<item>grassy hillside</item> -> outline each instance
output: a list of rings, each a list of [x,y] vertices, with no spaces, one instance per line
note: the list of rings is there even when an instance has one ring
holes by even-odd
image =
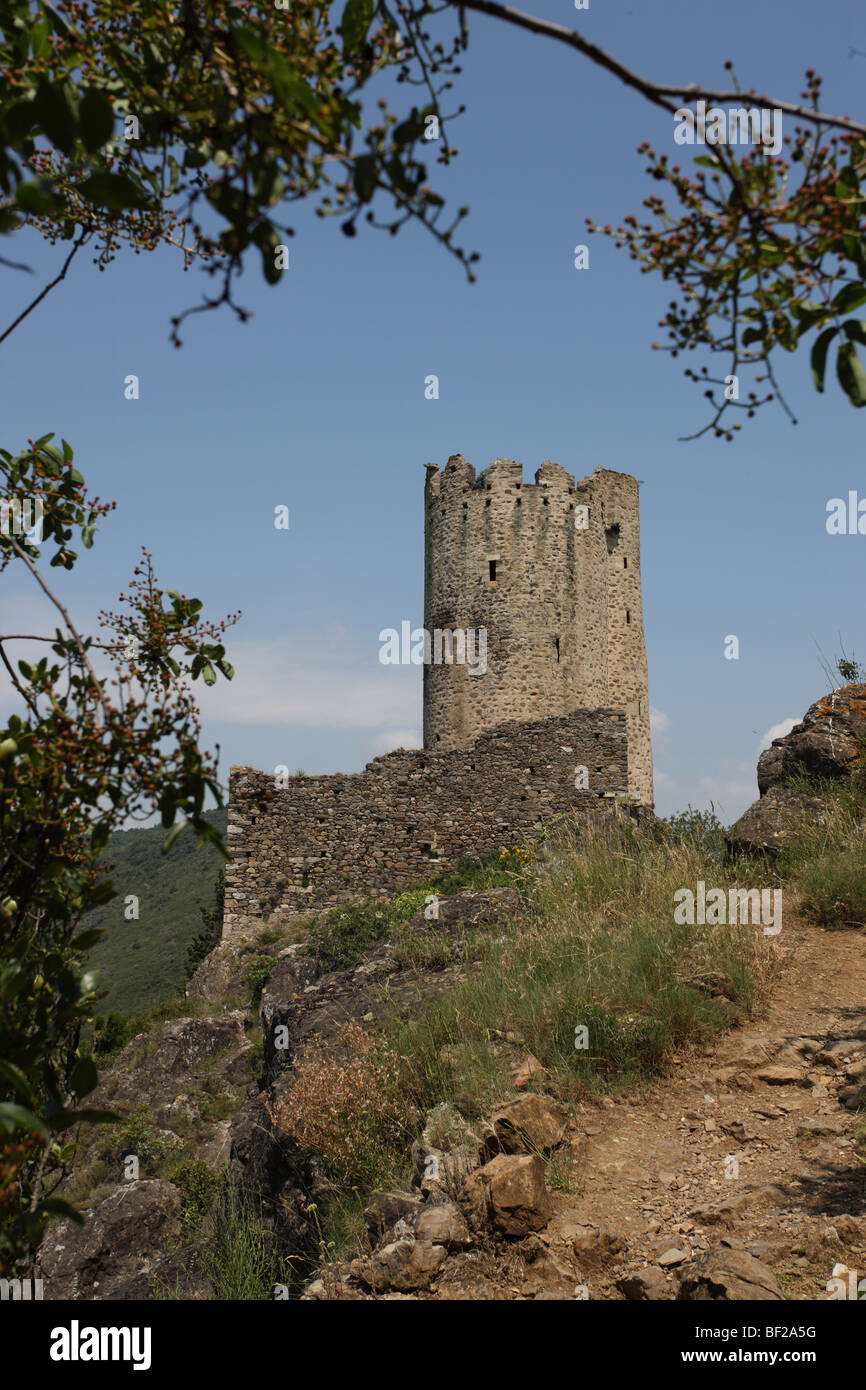
[[[86,925],[105,928],[105,935],[90,954],[90,965],[98,972],[99,988],[109,991],[98,1007],[101,1014],[115,1011],[127,1016],[136,1015],[176,995],[184,985],[184,964],[188,946],[201,925],[199,905],[211,906],[221,858],[211,847],[199,845],[192,831],[184,830],[166,856],[161,851],[166,832],[159,826],[147,829],[134,829],[113,833],[106,854],[107,868],[118,896],[87,914]],[[125,920],[125,901],[129,894],[138,896],[138,920]],[[226,811],[209,812],[206,818],[225,832]]]

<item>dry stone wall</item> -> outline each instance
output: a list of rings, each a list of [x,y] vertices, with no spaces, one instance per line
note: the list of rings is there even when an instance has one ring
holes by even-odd
[[[230,935],[245,918],[278,918],[361,894],[391,897],[403,887],[454,867],[461,855],[482,853],[523,842],[544,823],[564,812],[607,813],[628,790],[627,718],[622,711],[598,709],[527,723],[505,723],[484,733],[468,749],[396,751],[375,759],[359,774],[288,778],[288,786],[278,787],[276,776],[245,767],[231,768],[227,842],[233,858],[227,866],[223,935]]]

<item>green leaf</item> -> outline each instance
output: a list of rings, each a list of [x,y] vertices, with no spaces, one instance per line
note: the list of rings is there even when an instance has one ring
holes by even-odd
[[[866,407],[866,371],[860,361],[853,343],[849,342],[840,344],[837,354],[837,375],[839,382],[854,407]]]
[[[866,321],[862,320],[849,319],[844,322],[842,326],[844,331],[849,339],[860,343],[866,345]]]
[[[811,350],[810,361],[814,384],[820,394],[824,389],[824,379],[827,353],[830,343],[838,331],[836,327],[830,327],[822,332],[816,340]]]
[[[70,1080],[70,1087],[74,1094],[80,1097],[85,1096],[94,1090],[98,1083],[98,1075],[96,1067],[91,1057],[86,1056],[79,1059],[74,1068]]]
[[[204,661],[202,668],[202,674],[204,682],[208,686],[214,685],[216,681],[216,674],[210,661]]]
[[[340,33],[343,40],[344,49],[355,53],[362,45],[373,16],[374,8],[374,0],[347,0],[340,23]]]
[[[0,1076],[4,1076],[27,1101],[32,1106],[35,1102],[35,1096],[25,1075],[20,1069],[6,1060],[0,1059]]]
[[[13,146],[18,144],[29,133],[37,119],[36,111],[32,100],[23,100],[14,103],[6,109],[4,120],[6,137]]]
[[[47,215],[59,209],[62,205],[62,201],[52,190],[47,180],[25,182],[19,184],[15,192],[15,199],[18,206],[24,213],[31,215]]]
[[[168,853],[181,832],[188,823],[186,819],[182,818],[171,827],[162,846],[162,853]]]
[[[866,302],[866,285],[844,285],[832,301],[832,307],[838,313],[848,312],[859,307]]]
[[[72,940],[71,944],[71,948],[76,951],[89,949],[99,941],[104,934],[104,929],[95,928],[84,932]]]
[[[51,1136],[44,1120],[25,1107],[11,1102],[2,1102],[0,1106],[0,1131],[7,1133],[13,1132],[17,1129],[28,1131],[38,1131],[46,1140]]]
[[[130,179],[121,175],[105,172],[96,172],[83,181],[78,187],[78,191],[90,201],[106,207],[111,211],[122,211],[126,209],[145,208],[150,206],[150,202],[143,190]]]
[[[168,196],[172,195],[175,191],[178,185],[180,173],[180,169],[176,159],[172,156],[168,156],[169,177],[168,186],[166,192]]]
[[[72,82],[67,78],[53,84],[44,79],[39,84],[33,104],[38,124],[55,146],[65,154],[71,153],[78,137],[79,110],[77,92]]]
[[[81,102],[79,115],[81,136],[86,148],[90,151],[98,150],[111,139],[114,129],[114,111],[110,101],[104,92],[91,88],[85,92]]]
[[[719,169],[719,162],[718,158],[710,156],[702,155],[694,158],[692,163],[699,165]]]
[[[281,244],[279,234],[270,222],[262,222],[253,233],[253,241],[261,252],[264,277],[269,284],[276,284],[282,277],[283,271],[277,267],[275,254],[277,247]]]
[[[232,664],[225,660],[221,660],[217,663],[219,669],[225,676],[228,680],[232,680],[235,673],[235,669]]]
[[[353,180],[355,189],[362,202],[366,202],[371,199],[376,188],[377,176],[376,162],[372,155],[362,155],[355,160],[353,168]]]
[[[72,1204],[62,1198],[51,1196],[40,1202],[41,1209],[46,1212],[63,1216],[79,1225],[83,1225],[85,1219],[82,1213],[75,1208]]]

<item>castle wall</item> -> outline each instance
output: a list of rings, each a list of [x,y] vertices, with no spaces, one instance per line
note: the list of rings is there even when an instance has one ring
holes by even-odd
[[[598,709],[528,723],[504,724],[483,733],[471,748],[448,751],[400,750],[375,759],[360,774],[289,778],[289,786],[278,789],[275,776],[244,767],[231,768],[227,836],[232,859],[227,865],[223,935],[229,935],[244,917],[268,918],[336,903],[348,895],[393,896],[401,887],[453,868],[461,855],[482,853],[523,842],[545,822],[564,812],[608,813],[616,802],[610,794],[625,794],[628,775],[626,717],[622,712]],[[575,790],[575,770],[582,765],[588,770],[589,790]]]
[[[480,475],[458,454],[441,470],[429,463],[425,493],[425,628],[487,630],[487,669],[483,673],[464,663],[427,664],[424,669],[424,746],[441,751],[468,747],[484,731],[506,720],[529,721],[568,715],[579,709],[614,708],[626,715],[629,737],[628,789],[646,806],[653,800],[647,673],[641,599],[638,483],[632,476],[600,469],[578,483],[561,466],[545,461],[535,475],[535,484],[524,484],[520,463],[498,458]]]

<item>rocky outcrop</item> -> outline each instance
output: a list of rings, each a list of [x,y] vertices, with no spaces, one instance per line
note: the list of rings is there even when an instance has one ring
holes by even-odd
[[[760,796],[728,831],[726,837],[729,849],[774,852],[805,822],[819,821],[827,814],[828,804],[825,798],[807,787],[790,785],[793,779],[844,778],[859,766],[862,755],[862,741],[866,736],[866,685],[853,684],[839,688],[811,705],[802,721],[759,755],[757,774]]]
[[[148,1296],[123,1291],[135,1280],[147,1288],[149,1274],[155,1276],[167,1242],[178,1237],[180,1230],[180,1192],[170,1183],[160,1179],[134,1181],[122,1185],[79,1225],[66,1220],[51,1228],[41,1248],[40,1261],[47,1299],[97,1300]]]
[[[866,685],[852,684],[840,688],[823,697],[810,706],[802,721],[782,737],[775,740],[760,756],[758,762],[758,785],[761,795],[801,774],[811,778],[819,777],[840,778],[846,776],[857,766],[861,753],[861,741],[866,735]]]

